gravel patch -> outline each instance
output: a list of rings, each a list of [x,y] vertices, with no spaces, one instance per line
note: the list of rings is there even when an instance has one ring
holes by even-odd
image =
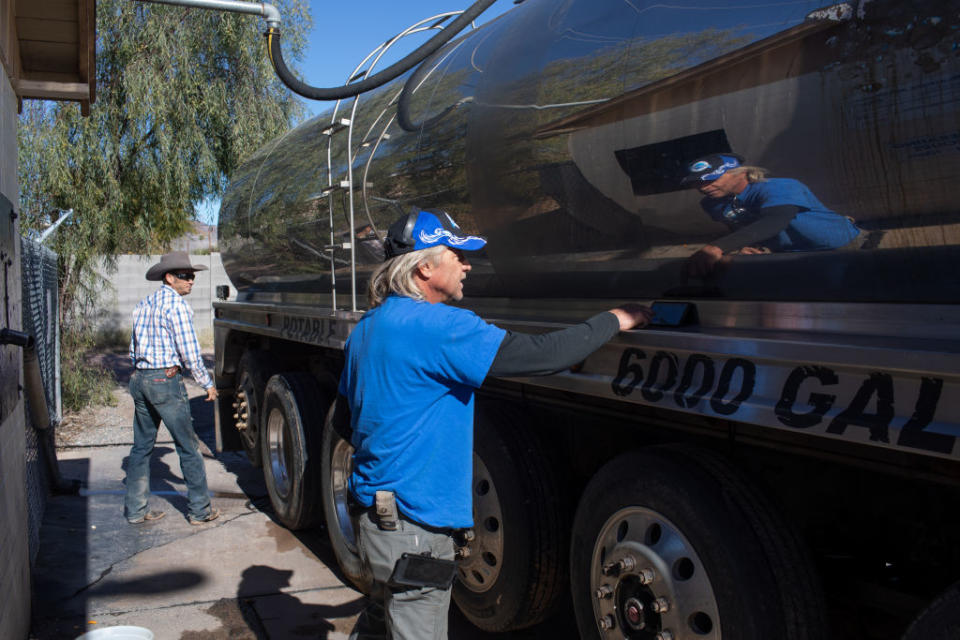
[[[132,423],[134,412],[133,401],[126,388],[134,368],[125,350],[112,350],[95,354],[90,357],[92,362],[112,372],[116,382],[112,394],[115,402],[114,406],[102,405],[90,406],[79,412],[64,412],[62,422],[55,428],[56,448],[71,448],[95,446],[132,445],[133,441]],[[202,400],[206,395],[203,389],[190,378],[185,378],[187,394],[190,399],[195,426],[202,440],[206,441],[205,433],[201,433],[201,427],[213,421],[213,404]],[[209,371],[214,365],[213,350],[203,350],[203,357]],[[172,437],[162,426],[157,439],[157,443],[172,442]]]

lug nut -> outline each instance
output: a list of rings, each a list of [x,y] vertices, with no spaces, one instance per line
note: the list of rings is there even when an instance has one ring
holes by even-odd
[[[476,536],[474,531],[471,527],[471,529],[467,529],[463,531],[463,536],[466,541],[470,542],[474,540]]]
[[[665,598],[661,597],[654,600],[652,607],[655,612],[660,614],[665,613],[670,609],[669,601]]]
[[[471,550],[467,547],[457,547],[455,550],[455,555],[456,559],[462,560],[471,557]]]
[[[236,401],[232,403],[232,407],[235,409],[238,408],[238,401],[237,403]]]
[[[239,407],[241,408],[245,408],[247,407],[247,403],[245,399],[239,403]]]
[[[615,624],[613,617],[610,615],[606,615],[598,621],[598,625],[602,631],[606,631],[614,628]]]
[[[597,588],[595,593],[598,600],[600,600],[611,597],[614,594],[612,589],[609,585],[605,584]]]
[[[657,633],[656,640],[673,640],[674,636],[671,631],[665,629]]]
[[[636,567],[636,560],[631,556],[626,556],[615,563],[608,564],[602,567],[602,572],[606,575],[618,574],[622,572],[629,571]]]
[[[639,580],[641,584],[646,585],[650,584],[655,580],[656,576],[655,571],[651,568],[644,568],[639,573]]]

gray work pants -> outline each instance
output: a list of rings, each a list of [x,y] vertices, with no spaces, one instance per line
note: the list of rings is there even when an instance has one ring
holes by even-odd
[[[401,517],[397,531],[380,530],[368,512],[359,517],[358,546],[361,561],[374,580],[368,606],[361,614],[349,640],[446,640],[448,636],[448,615],[451,593],[450,589],[389,587],[387,583],[396,563],[403,553],[421,554],[428,551],[435,558],[454,560],[455,550],[453,539],[449,534],[429,531]]]

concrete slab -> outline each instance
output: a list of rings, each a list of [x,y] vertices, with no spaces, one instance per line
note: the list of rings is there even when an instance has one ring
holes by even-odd
[[[176,454],[171,447],[160,444],[152,462],[152,508],[166,510],[165,519],[131,526],[123,517],[123,465],[129,448],[112,446],[60,452],[63,476],[84,482],[79,496],[56,496],[49,503],[41,533],[41,551],[34,571],[35,637],[70,637],[79,618],[113,617],[113,623],[136,624],[136,617],[186,603],[200,603],[202,610],[221,600],[237,600],[312,590],[332,590],[349,593],[349,601],[359,602],[362,595],[346,587],[329,567],[330,557],[320,558],[311,548],[323,548],[321,533],[294,534],[272,521],[265,502],[261,475],[236,454],[206,459],[213,504],[223,512],[219,519],[203,526],[190,525],[185,516],[186,502]],[[182,626],[191,616],[178,618],[177,638],[187,631],[208,631],[212,620],[207,613],[197,617],[196,629]],[[240,474],[229,471],[236,464],[243,469]],[[355,614],[362,605],[358,603],[350,610]]]
[[[192,402],[196,429],[205,445],[205,462],[212,503],[223,512],[219,519],[202,526],[191,526],[186,519],[185,488],[170,436],[162,429],[151,463],[151,508],[167,511],[163,519],[130,526],[123,517],[124,477],[129,443],[115,444],[129,437],[114,428],[109,445],[97,444],[58,451],[63,478],[77,481],[82,488],[78,495],[61,495],[50,498],[41,528],[39,556],[33,572],[33,623],[30,637],[35,640],[72,639],[86,631],[107,626],[132,625],[152,629],[157,640],[226,639],[347,638],[366,600],[341,577],[324,531],[292,532],[275,523],[260,469],[253,468],[242,453],[212,454],[209,449],[213,442],[211,406]],[[451,612],[451,640],[501,640],[505,638],[576,638],[570,618],[547,627],[506,634],[485,634],[472,627],[455,608]]]

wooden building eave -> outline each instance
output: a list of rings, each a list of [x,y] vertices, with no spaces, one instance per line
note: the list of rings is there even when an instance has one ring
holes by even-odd
[[[95,45],[96,9],[95,0],[0,0],[0,24],[5,25],[0,35],[0,59],[19,99],[67,100],[80,102],[83,115],[88,115],[91,103],[95,101],[96,80]]]

